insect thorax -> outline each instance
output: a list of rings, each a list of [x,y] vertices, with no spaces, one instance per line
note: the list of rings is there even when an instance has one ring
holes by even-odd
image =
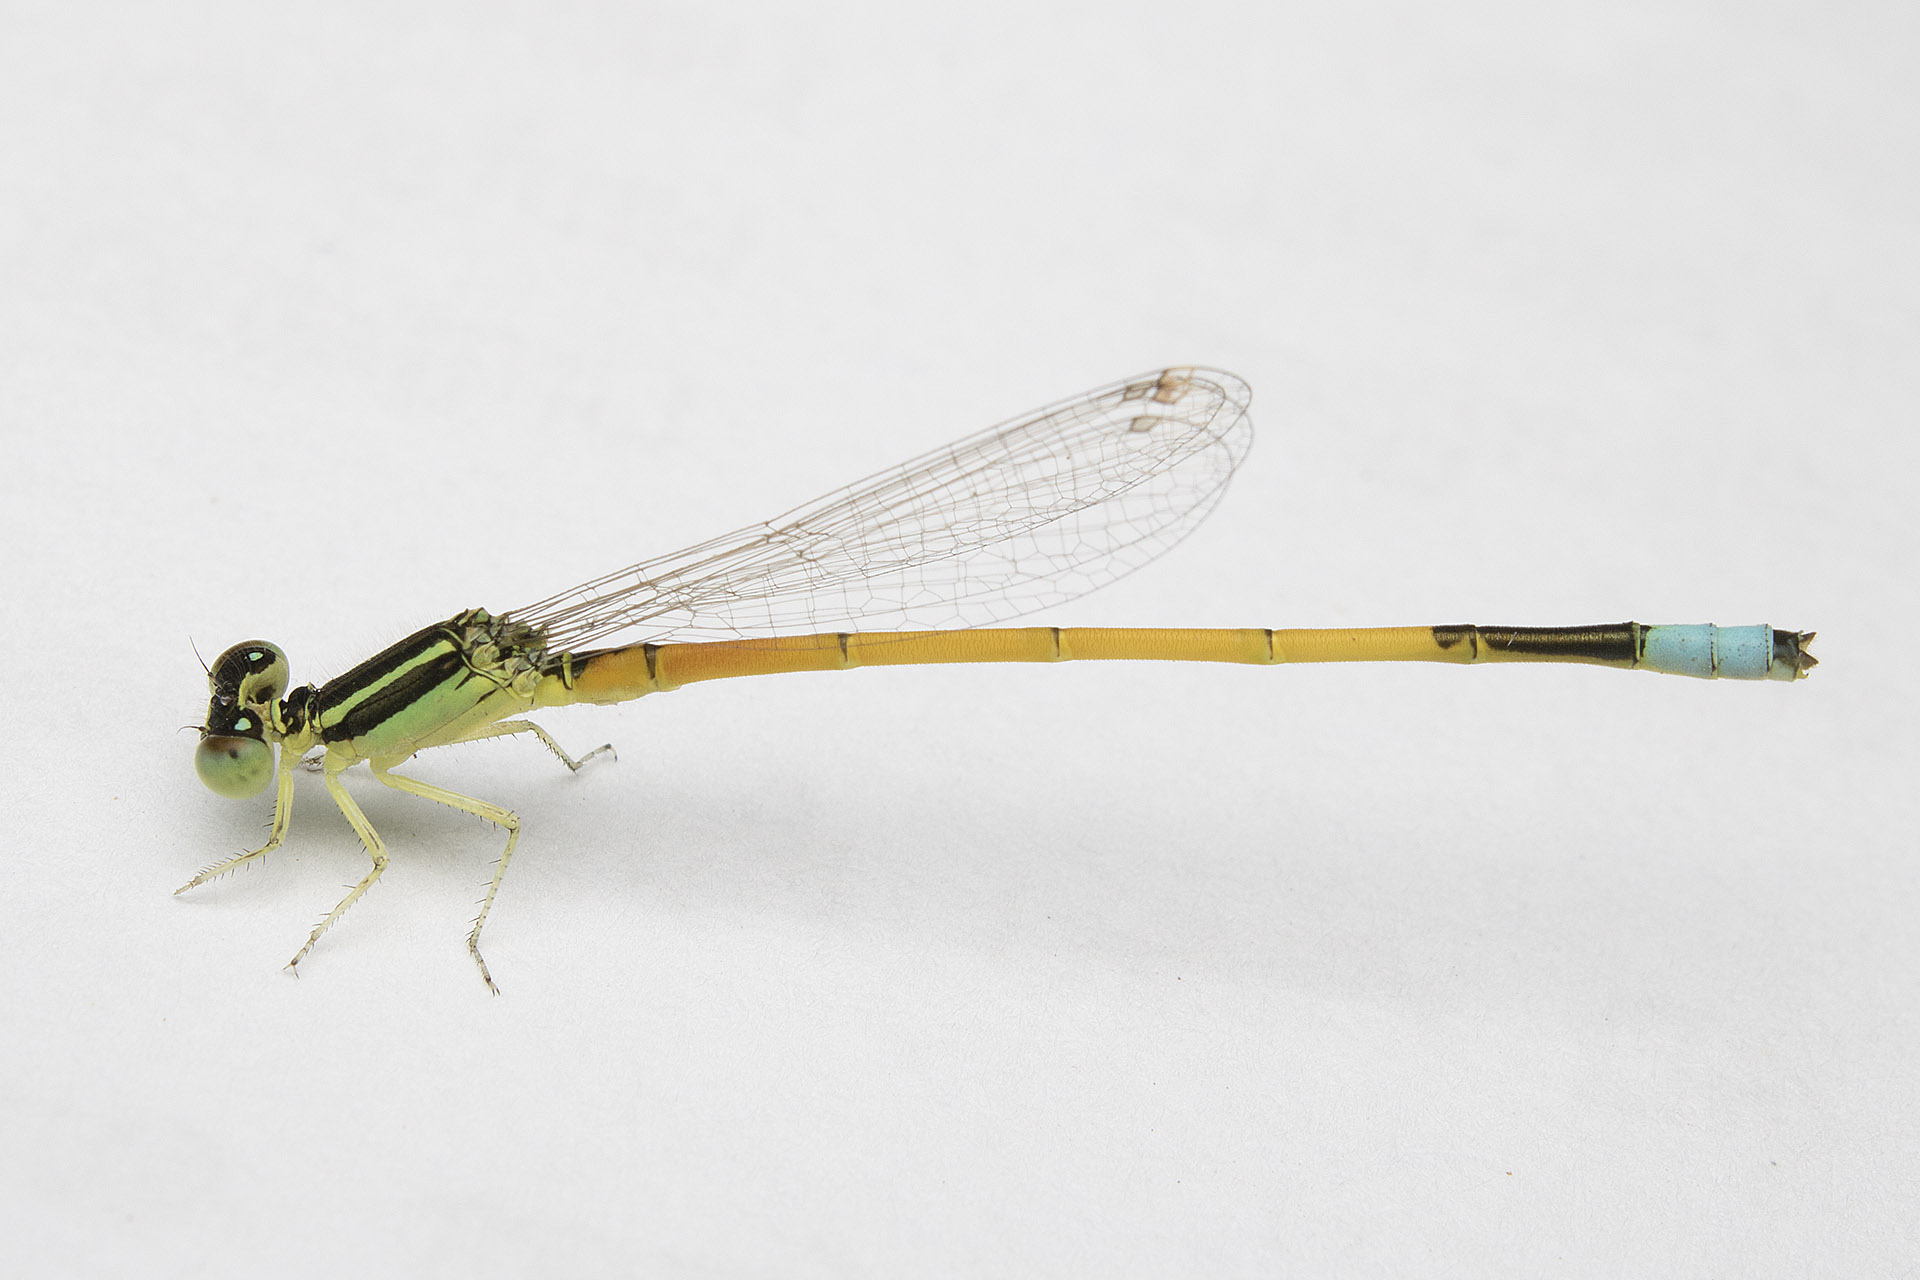
[[[402,755],[457,738],[472,729],[528,707],[546,660],[537,630],[475,608],[416,632],[314,691],[306,717],[320,740],[360,756]]]

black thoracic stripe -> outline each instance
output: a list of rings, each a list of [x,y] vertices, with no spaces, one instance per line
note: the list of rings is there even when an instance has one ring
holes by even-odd
[[[458,645],[446,629],[436,626],[411,635],[316,690],[316,720],[323,742],[357,738],[468,671]]]
[[[1475,644],[1474,653],[1478,661],[1498,660],[1501,654],[1525,655],[1538,658],[1630,664],[1638,660],[1638,627],[1630,622],[1599,626],[1552,628],[1524,628],[1468,625],[1436,626],[1431,629],[1436,643],[1445,650],[1463,644]]]

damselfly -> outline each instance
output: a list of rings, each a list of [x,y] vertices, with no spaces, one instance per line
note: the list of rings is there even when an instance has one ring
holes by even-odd
[[[386,847],[339,777],[362,760],[381,784],[474,814],[506,828],[507,841],[466,942],[483,978],[497,992],[477,942],[517,843],[520,820],[506,808],[391,772],[420,750],[524,732],[535,736],[572,770],[607,747],[575,759],[521,713],[570,703],[615,703],[705,680],[770,673],[943,663],[1157,660],[1262,664],[1353,661],[1574,662],[1712,678],[1795,680],[1811,669],[1810,634],[1747,626],[1621,624],[1544,628],[1463,625],[1315,630],[1227,629],[993,628],[988,625],[1073,599],[1158,557],[1195,528],[1215,506],[1251,444],[1250,389],[1234,375],[1203,368],[1172,368],[1099,388],[971,436],[778,516],[498,615],[476,607],[416,632],[333,680],[288,691],[289,663],[276,645],[254,640],[226,649],[208,671],[211,700],[196,752],[197,773],[214,792],[244,798],[277,783],[271,832],[265,846],[206,867],[177,893],[204,884],[278,849],[290,828],[294,765],[314,752],[326,788],[365,846],[373,867],[318,924],[287,967],[296,967],[388,866]]]

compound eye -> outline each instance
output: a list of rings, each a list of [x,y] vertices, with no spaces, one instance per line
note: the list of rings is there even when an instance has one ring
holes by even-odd
[[[204,784],[216,793],[233,798],[250,797],[262,791],[272,779],[274,768],[273,751],[264,740],[255,737],[203,734],[195,753],[195,769]]]
[[[283,652],[269,642],[255,640],[233,646],[221,654],[210,670],[210,685],[216,701],[224,694],[230,695],[238,706],[257,705],[279,699],[287,689],[289,667]]]
[[[273,751],[266,740],[267,729],[256,709],[219,704],[217,697],[195,751],[195,768],[204,784],[218,794],[242,799],[260,792],[273,777],[275,764]]]

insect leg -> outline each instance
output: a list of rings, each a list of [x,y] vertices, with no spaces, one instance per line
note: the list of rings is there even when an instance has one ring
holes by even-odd
[[[258,849],[209,865],[174,892],[176,896],[229,873],[276,850],[284,841],[290,826],[293,789],[292,769],[298,755],[294,752],[292,758],[283,749],[278,763],[275,808],[268,842]]]

